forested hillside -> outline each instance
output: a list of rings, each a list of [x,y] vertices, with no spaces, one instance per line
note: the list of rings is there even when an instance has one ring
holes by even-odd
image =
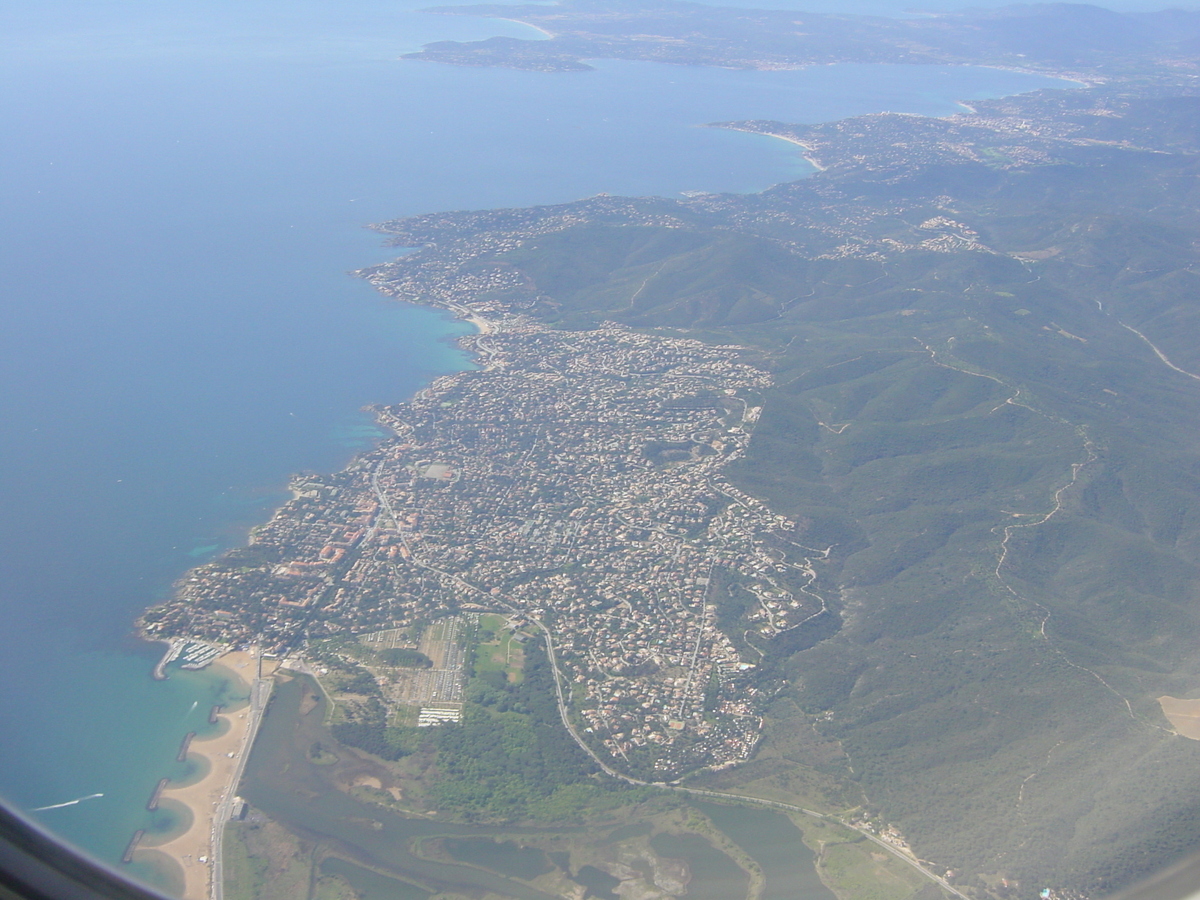
[[[589,327],[606,320],[740,344],[775,376],[747,457],[735,465],[738,484],[796,521],[795,541],[831,550],[821,577],[832,611],[800,632],[758,643],[761,678],[801,708],[835,749],[821,764],[853,775],[873,812],[899,826],[919,854],[1003,893],[999,877],[1098,892],[1120,886],[1200,845],[1200,743],[1176,736],[1155,698],[1200,693],[1200,279],[1194,270],[1200,238],[1195,125],[1192,98],[1165,99],[1107,94],[1104,138],[1061,142],[1047,163],[1023,166],[958,160],[913,166],[847,166],[755,196],[672,201],[594,202],[472,219],[475,229],[503,231],[520,215],[543,230],[518,248],[476,257],[468,263],[519,272],[525,288],[507,300],[562,328]],[[387,226],[409,246],[437,233],[437,223],[416,220]],[[721,622],[740,637],[746,625],[732,600]],[[1141,147],[1149,133],[1170,136],[1168,149]],[[741,777],[736,770],[707,782],[729,787]],[[1031,108],[1053,106],[1045,94]]]

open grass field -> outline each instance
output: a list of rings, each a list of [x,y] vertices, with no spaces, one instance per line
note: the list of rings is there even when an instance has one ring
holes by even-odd
[[[475,674],[491,672],[501,673],[509,683],[517,683],[521,680],[524,661],[523,642],[528,636],[513,629],[505,617],[497,614],[484,614],[480,616],[478,635],[473,660]]]
[[[228,824],[224,846],[225,896],[231,900],[292,900],[309,897],[313,844],[305,842],[281,825],[267,820],[259,814],[249,821]]]

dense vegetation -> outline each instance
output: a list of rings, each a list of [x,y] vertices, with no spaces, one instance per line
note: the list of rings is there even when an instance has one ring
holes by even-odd
[[[378,686],[373,677],[364,672],[373,689],[370,693],[365,683],[356,686],[359,693],[368,695],[366,702],[355,707],[345,720],[331,724],[331,734],[341,743],[361,749],[387,760],[396,761],[413,752],[417,745],[420,736],[415,728],[390,726],[388,722],[388,711],[379,693]]]
[[[428,656],[417,650],[409,648],[389,648],[377,652],[377,656],[381,664],[388,666],[416,668],[432,668],[432,662]]]
[[[511,685],[500,672],[486,672],[471,681],[471,697],[461,724],[444,726],[439,730],[437,764],[439,775],[433,787],[433,799],[440,809],[452,810],[470,819],[514,821],[580,821],[589,815],[635,801],[640,793],[594,777],[596,767],[563,729],[556,704],[552,672],[540,641],[527,644],[524,679]]]

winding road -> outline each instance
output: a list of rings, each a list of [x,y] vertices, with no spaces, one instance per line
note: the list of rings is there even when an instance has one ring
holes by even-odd
[[[400,532],[401,539],[410,550],[410,563],[448,579],[486,599],[489,604],[497,603],[515,615],[528,619],[542,633],[554,682],[557,705],[562,725],[580,749],[608,776],[634,786],[653,787],[706,797],[768,807],[830,821],[857,832],[896,858],[920,872],[926,877],[960,900],[971,900],[967,896],[908,854],[878,837],[867,829],[835,816],[824,814],[798,806],[777,801],[743,795],[685,787],[677,783],[649,782],[624,774],[606,763],[580,735],[571,719],[561,672],[558,667],[552,632],[544,623],[508,599],[492,594],[454,574],[420,561],[404,533]],[[373,483],[382,503],[388,503],[378,484]],[[215,888],[212,900],[224,900]]]

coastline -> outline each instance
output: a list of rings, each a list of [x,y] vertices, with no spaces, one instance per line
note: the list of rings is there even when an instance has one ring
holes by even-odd
[[[488,17],[504,21],[510,22],[534,29],[544,35],[544,39],[553,39],[555,34],[541,27],[525,21],[513,18],[503,17]]]
[[[495,327],[491,321],[483,318],[476,314],[472,314],[464,317],[464,320],[468,322],[477,329],[480,335],[486,335],[494,333]]]
[[[228,727],[215,736],[204,738],[188,733],[179,753],[200,758],[207,770],[197,781],[176,785],[170,782],[159,785],[152,802],[172,801],[185,807],[192,817],[185,831],[157,844],[140,829],[131,839],[123,861],[143,862],[172,869],[170,877],[181,885],[180,900],[223,900],[222,838],[225,826],[235,812],[236,792],[272,687],[270,677],[281,667],[282,661],[262,659],[260,647],[228,651],[215,658],[209,665],[238,681],[250,698],[248,704],[232,712],[214,710],[213,722],[224,720]],[[151,673],[155,681],[168,679],[167,666],[177,660],[192,640],[188,638],[166,638],[141,632],[144,640],[166,643],[166,649]],[[497,323],[469,309],[451,304],[445,308],[455,319],[469,323],[477,333],[459,337],[483,337],[496,333]],[[481,363],[490,355],[479,347],[462,348]],[[302,495],[292,486],[292,500]],[[429,389],[427,384],[417,394]]]
[[[221,656],[213,664],[244,685],[251,698],[246,705],[234,711],[220,713],[215,720],[224,720],[229,727],[209,739],[198,737],[189,742],[188,755],[199,756],[208,764],[208,771],[194,783],[176,786],[168,782],[158,794],[161,801],[171,800],[186,806],[193,820],[184,832],[162,843],[155,844],[143,839],[132,854],[134,859],[164,856],[173,861],[182,875],[184,900],[205,900],[221,894],[214,884],[214,873],[218,870],[219,844],[216,839],[224,825],[223,815],[228,815],[230,803],[251,744],[261,705],[256,703],[259,658],[251,652],[231,651]],[[262,674],[269,675],[265,665]],[[270,671],[276,666],[272,660]]]
[[[467,322],[475,328],[480,336],[492,335],[496,330],[496,324],[491,320],[486,318],[479,313],[457,304],[449,303],[445,306],[458,320]],[[473,352],[477,358],[479,354],[470,348],[462,348],[469,353]]]
[[[793,137],[775,132],[759,130],[722,124],[710,126],[750,134],[761,135],[779,139],[800,147],[807,152],[801,157],[812,166],[818,172],[826,171],[827,166],[823,165],[812,154],[816,151],[813,147]]]

